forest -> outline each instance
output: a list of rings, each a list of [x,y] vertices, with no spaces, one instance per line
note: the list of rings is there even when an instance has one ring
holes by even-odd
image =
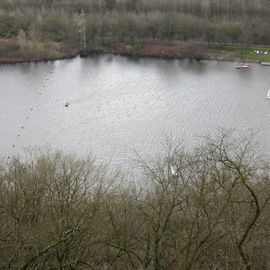
[[[217,0],[73,0],[2,0],[0,4],[0,57],[9,59],[22,57],[27,59],[56,58],[76,55],[82,49],[92,52],[105,52],[150,55],[164,55],[175,57],[203,58],[206,53],[209,44],[268,45],[270,44],[270,2],[266,0],[231,0],[225,1]],[[85,27],[85,45],[82,44],[82,23]]]
[[[174,270],[227,270],[231,269],[256,270],[269,269],[270,261],[269,253],[270,247],[270,175],[269,160],[261,158],[256,151],[256,146],[250,137],[242,138],[230,132],[222,132],[211,138],[206,138],[205,143],[191,151],[187,151],[180,145],[170,142],[158,158],[146,160],[138,155],[136,163],[138,171],[133,182],[127,173],[98,163],[92,158],[81,159],[59,153],[33,153],[26,158],[12,158],[7,162],[3,160],[0,165],[0,269],[70,269],[123,270],[131,269],[160,270],[167,269]]]

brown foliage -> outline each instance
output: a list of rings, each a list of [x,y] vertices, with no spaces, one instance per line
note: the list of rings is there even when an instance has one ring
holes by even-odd
[[[190,152],[186,152],[176,147],[169,147],[162,157],[151,162],[138,158],[138,167],[143,174],[138,174],[136,187],[131,184],[123,185],[125,178],[102,165],[97,165],[93,159],[81,160],[59,154],[38,155],[33,158],[21,160],[14,157],[8,164],[2,164],[0,174],[0,269],[147,269],[151,270],[172,269],[222,269],[268,269],[269,263],[270,235],[269,228],[270,172],[268,164],[258,158],[255,154],[250,140],[235,139],[228,133],[223,133],[213,140],[209,139],[205,145]]]

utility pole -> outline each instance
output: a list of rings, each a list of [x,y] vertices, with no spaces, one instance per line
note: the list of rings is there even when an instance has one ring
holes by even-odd
[[[79,27],[80,39],[80,56],[82,57],[86,57],[88,53],[87,52],[86,35],[86,25],[85,14],[83,10],[82,10],[80,15],[79,15],[77,19],[77,23]]]

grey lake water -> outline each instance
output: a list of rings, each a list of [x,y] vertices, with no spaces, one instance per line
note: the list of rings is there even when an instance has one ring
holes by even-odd
[[[236,63],[178,60],[153,59],[149,58],[137,59],[118,56],[104,55],[83,59],[78,58],[44,63],[30,63],[6,65],[0,65],[0,153],[2,157],[24,153],[26,149],[36,147],[62,150],[67,153],[75,153],[80,156],[85,156],[92,152],[101,161],[111,161],[118,164],[124,164],[134,156],[134,151],[151,156],[158,153],[168,137],[172,137],[189,147],[196,145],[200,140],[199,136],[212,133],[220,127],[228,129],[235,128],[244,133],[251,129],[255,131],[259,149],[267,155],[270,151],[270,102],[266,98],[270,83],[270,67],[265,67],[254,63],[249,71],[240,71],[235,69]],[[69,107],[63,106],[69,101]]]

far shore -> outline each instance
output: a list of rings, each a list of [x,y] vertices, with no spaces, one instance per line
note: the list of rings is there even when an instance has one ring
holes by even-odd
[[[46,62],[60,60],[71,59],[76,57],[80,54],[73,54],[71,55],[66,55],[59,57],[50,57],[38,58],[34,58],[28,57],[30,58],[16,57],[0,57],[0,65],[11,64],[27,63],[31,63]]]
[[[171,59],[182,59],[219,61],[242,62],[244,61],[257,63],[266,62],[270,62],[270,47],[269,50],[269,55],[262,55],[257,56],[254,52],[254,47],[248,47],[250,52],[246,51],[246,56],[241,53],[242,48],[241,45],[231,45],[213,44],[190,42],[178,42],[167,41],[162,43],[158,42],[146,43],[136,43],[132,44],[121,42],[117,43],[113,48],[108,48],[100,46],[98,49],[92,48],[84,52],[84,57],[89,57],[95,54],[108,54],[138,57],[147,57]],[[33,62],[44,62],[67,59],[71,59],[80,55],[80,51],[75,49],[70,52],[62,52],[61,55],[47,56],[2,56],[0,54],[0,64],[9,64]],[[262,48],[266,51],[269,48]]]

